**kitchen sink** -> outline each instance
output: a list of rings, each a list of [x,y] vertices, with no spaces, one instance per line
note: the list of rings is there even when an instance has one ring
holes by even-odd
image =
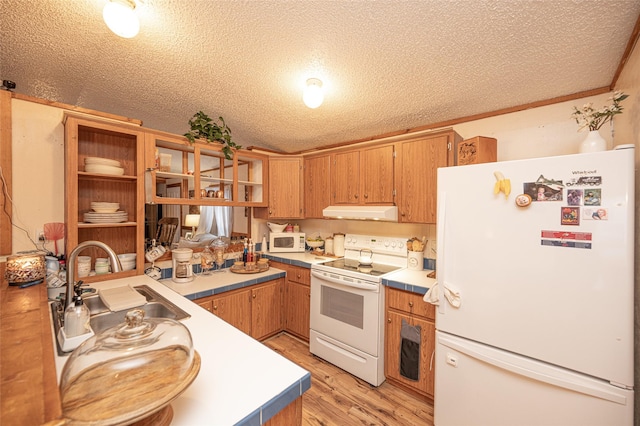
[[[177,320],[182,320],[190,317],[189,314],[149,287],[145,285],[140,285],[133,288],[146,298],[147,303],[136,308],[145,310],[145,317],[154,318],[165,318]],[[126,313],[136,307],[124,310],[112,312],[102,301],[98,293],[92,295],[83,297],[84,304],[90,310],[90,324],[95,334],[97,334],[111,327],[115,326],[124,322]],[[64,316],[62,303],[58,301],[51,304],[51,309],[55,332],[56,336],[63,323]],[[57,348],[59,355],[67,355],[71,353],[62,351],[59,342]]]

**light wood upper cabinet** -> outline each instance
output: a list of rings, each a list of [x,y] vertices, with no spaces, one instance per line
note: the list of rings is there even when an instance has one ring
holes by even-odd
[[[394,202],[394,145],[384,145],[367,148],[361,150],[361,156],[363,160],[361,166],[361,186],[363,195],[362,204],[390,204]]]
[[[303,218],[303,162],[302,157],[285,157],[273,156],[269,158],[269,178],[268,191],[269,197],[268,208],[264,209],[254,209],[254,216],[263,219],[282,219]]]
[[[327,207],[331,204],[331,156],[327,153],[326,155],[314,157],[308,157],[304,159],[304,218],[323,218],[323,209]]]
[[[268,170],[268,156],[244,150],[236,150],[232,159],[226,159],[219,144],[196,141],[193,145],[184,137],[156,131],[147,130],[145,137],[145,152],[147,188],[146,201],[150,203],[162,204],[243,206],[248,207],[259,207],[267,205],[265,190]],[[180,187],[178,192],[169,196],[165,189],[169,187]]]
[[[399,189],[398,196],[399,222],[408,223],[436,223],[437,176],[437,168],[453,165],[453,146],[456,141],[461,139],[454,131],[448,131],[396,143],[397,159],[397,167],[396,178]]]
[[[360,196],[359,192],[360,186],[360,155],[359,151],[349,151],[347,152],[340,152],[333,154],[333,170],[331,175],[332,179],[331,184],[331,190],[333,198],[332,204],[360,204]]]
[[[65,243],[66,257],[81,242],[93,240],[101,241],[111,247],[117,254],[130,253],[138,253],[135,270],[82,278],[87,282],[131,276],[144,272],[144,241],[144,133],[138,126],[94,119],[69,113],[64,116],[65,136]],[[85,221],[85,214],[92,211],[91,202],[104,202],[119,203],[119,210],[127,213],[126,221],[104,223],[102,219]],[[111,160],[119,163],[124,172],[112,174],[100,173],[94,170],[87,171],[85,159],[93,157]],[[106,253],[100,249],[89,247],[80,254],[92,256],[92,270],[98,257],[106,257]]]
[[[394,148],[392,144],[369,147],[351,151],[333,153],[332,185],[331,189],[333,197],[332,203],[337,205],[344,204],[360,205],[369,204],[393,204],[394,200]]]

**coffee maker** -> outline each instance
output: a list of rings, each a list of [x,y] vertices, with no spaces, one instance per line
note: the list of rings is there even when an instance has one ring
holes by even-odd
[[[188,248],[180,248],[172,250],[173,271],[172,276],[172,280],[177,283],[185,283],[193,281],[194,278],[193,269],[191,262],[193,250]]]

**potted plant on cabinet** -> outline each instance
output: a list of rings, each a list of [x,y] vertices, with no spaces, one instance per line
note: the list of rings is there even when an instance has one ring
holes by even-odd
[[[231,130],[224,121],[223,117],[219,117],[221,125],[214,121],[206,114],[202,111],[198,111],[189,121],[190,131],[183,135],[192,143],[195,143],[196,139],[204,139],[210,143],[219,143],[223,145],[222,151],[227,159],[232,159],[234,149],[240,149],[241,146],[232,141]]]

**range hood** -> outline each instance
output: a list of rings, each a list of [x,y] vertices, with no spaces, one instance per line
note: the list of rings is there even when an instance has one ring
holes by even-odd
[[[330,218],[346,219],[365,220],[372,220],[398,222],[398,210],[396,206],[329,206],[323,210],[323,216]]]

